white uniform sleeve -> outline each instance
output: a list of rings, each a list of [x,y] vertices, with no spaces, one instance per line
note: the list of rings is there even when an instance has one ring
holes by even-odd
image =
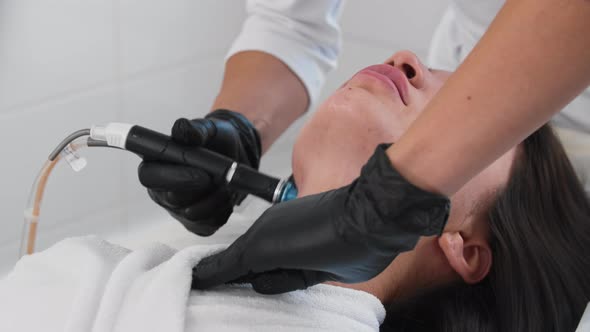
[[[316,102],[328,72],[335,68],[341,47],[341,35],[338,21],[341,11],[343,0],[247,0],[247,7],[248,16],[240,34],[234,42],[226,58],[242,51],[255,50],[266,52],[276,57],[286,64],[302,81],[309,95],[311,103]]]

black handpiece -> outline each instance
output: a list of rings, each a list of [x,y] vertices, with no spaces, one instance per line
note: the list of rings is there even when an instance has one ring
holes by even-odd
[[[152,130],[137,125],[130,128],[125,144],[125,149],[135,153],[144,158],[170,162],[196,167],[202,169],[208,173],[217,184],[226,183],[233,189],[259,197],[272,203],[277,202],[281,195],[281,180],[261,173],[247,166],[240,164],[221,154],[199,147],[187,147],[175,142],[168,136]]]

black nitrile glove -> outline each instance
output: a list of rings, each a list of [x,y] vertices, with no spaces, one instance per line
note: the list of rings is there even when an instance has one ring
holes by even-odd
[[[364,167],[359,178],[349,185],[342,188],[281,203],[270,208],[240,237],[224,251],[203,259],[193,270],[193,288],[203,289],[229,282],[240,282],[251,283],[256,291],[265,294],[276,294],[304,288],[326,281],[353,283],[369,280],[384,270],[399,253],[412,250],[420,237],[440,234],[445,226],[450,206],[449,198],[424,191],[405,180],[392,166],[385,152],[387,145],[380,145]]]
[[[144,160],[139,166],[138,172],[140,181],[148,190],[149,196],[158,204],[164,208],[190,231],[198,235],[209,236],[226,223],[233,210],[234,205],[239,205],[246,195],[229,189],[226,185],[215,185],[209,175],[201,169],[154,160]],[[205,118],[192,120],[178,119],[174,124],[172,130],[172,139],[179,143],[189,146],[202,147],[225,155],[238,162],[258,170],[261,154],[261,149],[259,136],[253,125],[241,114],[226,110],[217,110],[208,114]]]

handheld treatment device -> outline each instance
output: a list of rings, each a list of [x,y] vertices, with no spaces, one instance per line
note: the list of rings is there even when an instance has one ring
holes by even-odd
[[[199,168],[207,172],[216,184],[225,184],[235,190],[256,196],[274,204],[293,199],[297,196],[297,189],[292,179],[279,179],[262,173],[252,168],[237,162],[221,154],[199,147],[187,147],[173,141],[171,137],[140,126],[121,123],[111,123],[104,126],[94,126],[90,129],[84,129],[75,132],[62,141],[50,155],[35,181],[25,213],[25,222],[20,256],[33,253],[42,198],[45,186],[52,169],[61,158],[65,159],[76,172],[85,166],[85,160],[77,155],[76,150],[82,147],[109,147],[127,150],[147,159],[171,162]]]
[[[168,136],[140,126],[120,123],[112,123],[105,126],[93,126],[90,132],[90,138],[96,141],[105,142],[108,146],[127,150],[135,153],[144,158],[181,164],[198,168],[205,170],[217,184],[225,183],[232,189],[256,196],[272,203],[277,203],[293,198],[296,194],[295,187],[288,181],[278,179],[259,172],[254,169],[239,163],[221,154],[202,148],[188,148],[176,143]]]

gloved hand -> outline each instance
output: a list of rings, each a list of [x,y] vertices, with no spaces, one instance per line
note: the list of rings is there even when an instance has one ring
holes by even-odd
[[[139,166],[138,171],[140,181],[148,190],[149,196],[158,204],[164,208],[190,231],[203,236],[209,236],[226,223],[233,210],[234,206],[239,204],[245,198],[245,194],[230,190],[226,185],[215,185],[210,177],[205,171],[191,167],[159,161],[144,160]],[[261,152],[260,138],[254,126],[241,114],[226,110],[216,110],[203,118],[194,120],[178,119],[174,124],[172,130],[172,139],[179,143],[196,147],[203,147],[225,155],[240,163],[245,164],[255,169],[259,167]]]
[[[380,145],[364,167],[359,178],[349,185],[338,189],[281,203],[270,208],[240,237],[224,251],[203,259],[193,270],[193,288],[202,289],[229,282],[251,283],[256,291],[265,294],[276,294],[304,288],[326,281],[353,283],[369,280],[384,270],[399,253],[413,249],[420,236],[440,234],[446,224],[450,203],[446,197],[424,191],[405,180],[392,166],[385,152],[387,145]]]

